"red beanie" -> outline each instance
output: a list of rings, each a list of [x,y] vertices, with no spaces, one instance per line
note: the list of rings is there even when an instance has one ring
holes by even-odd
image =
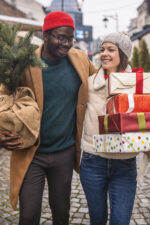
[[[75,27],[73,19],[70,15],[65,12],[61,11],[54,11],[52,12],[51,12],[45,16],[44,21],[43,28],[43,32],[47,30],[59,27],[66,26],[73,27],[71,28],[75,29]]]

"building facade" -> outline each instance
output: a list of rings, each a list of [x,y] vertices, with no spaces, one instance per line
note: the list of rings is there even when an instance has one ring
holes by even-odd
[[[26,18],[36,20],[42,22],[44,18],[45,15],[42,5],[37,2],[34,0],[5,0],[6,4],[7,3],[11,6],[15,8],[25,14]]]
[[[132,19],[130,23],[129,29],[129,33],[132,41],[133,48],[135,47],[139,48],[141,40],[145,40],[148,47],[150,53],[150,0],[144,0],[142,4],[137,8],[137,18]]]

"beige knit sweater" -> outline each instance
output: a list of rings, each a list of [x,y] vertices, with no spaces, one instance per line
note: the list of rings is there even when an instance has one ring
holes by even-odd
[[[106,86],[105,80],[104,77],[104,72],[102,68],[101,67],[97,74],[91,75],[88,79],[88,89],[89,87],[88,94],[88,99],[85,116],[83,130],[81,144],[81,150],[92,154],[99,155],[102,157],[106,158],[119,159],[126,159],[134,157],[138,154],[136,153],[98,153],[94,152],[93,145],[93,135],[98,134],[99,134],[98,117],[100,115],[104,114],[104,110],[106,102],[105,90]],[[130,67],[128,66],[126,70],[130,71]]]

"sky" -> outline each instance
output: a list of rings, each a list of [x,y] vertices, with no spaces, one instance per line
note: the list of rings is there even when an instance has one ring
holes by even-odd
[[[78,0],[79,4],[82,5],[83,19],[83,24],[86,25],[92,25],[93,27],[93,37],[96,38],[101,37],[109,33],[117,31],[117,23],[118,25],[118,31],[128,31],[128,27],[131,19],[137,17],[137,7],[145,0]],[[52,0],[36,0],[45,6],[49,6]],[[108,19],[107,26],[106,28],[104,21],[103,23],[103,20],[106,15]]]

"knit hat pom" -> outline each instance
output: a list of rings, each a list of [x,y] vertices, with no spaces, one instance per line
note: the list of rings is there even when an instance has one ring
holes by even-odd
[[[72,27],[74,31],[75,27],[73,19],[70,15],[65,12],[61,11],[54,11],[52,12],[51,12],[45,16],[44,21],[43,28],[43,32],[44,32],[51,29],[64,26],[71,27]]]

